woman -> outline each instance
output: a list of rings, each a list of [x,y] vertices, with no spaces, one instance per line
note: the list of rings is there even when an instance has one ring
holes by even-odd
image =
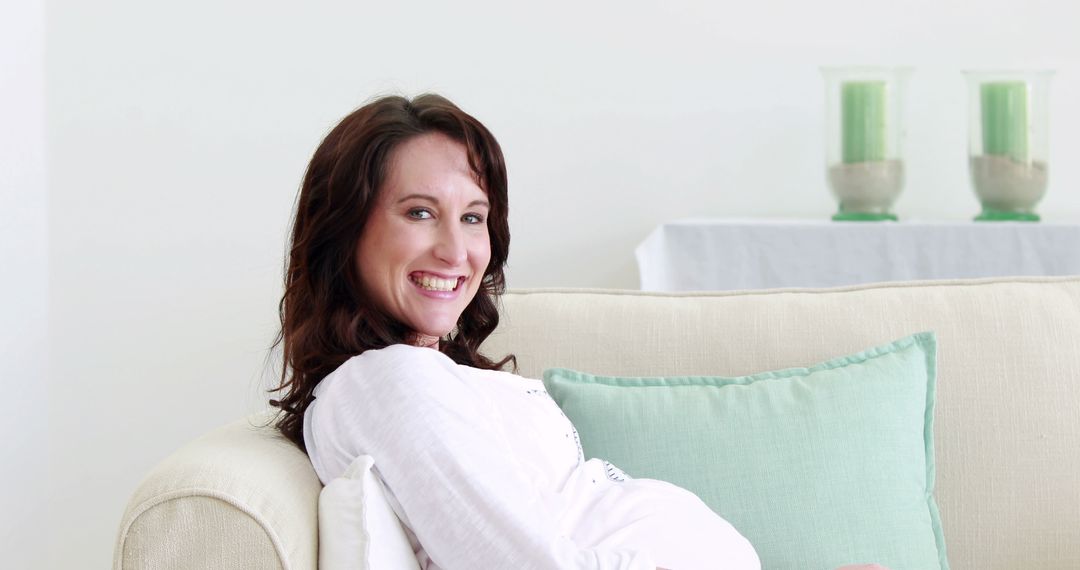
[[[499,322],[496,299],[502,293],[509,241],[506,170],[499,145],[486,127],[442,97],[427,94],[413,99],[385,97],[356,110],[330,132],[311,160],[299,197],[280,313],[286,370],[281,386],[279,429],[306,452],[324,484],[339,476],[357,455],[368,454],[424,568],[540,569],[577,568],[705,568],[756,569],[761,566],[750,543],[692,494],[665,482],[629,478],[608,463],[584,458],[573,427],[544,390],[541,382],[501,371],[514,357],[494,362],[477,351]]]

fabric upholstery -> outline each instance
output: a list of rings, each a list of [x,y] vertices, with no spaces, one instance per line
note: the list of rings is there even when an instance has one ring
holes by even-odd
[[[741,375],[821,361],[919,331],[934,330],[939,348],[935,443],[938,474],[936,492],[952,570],[1042,569],[1080,569],[1080,353],[1080,277],[880,284],[827,290],[783,290],[692,294],[654,294],[628,291],[540,290],[510,292],[502,299],[503,321],[482,350],[492,358],[515,352],[523,375],[538,377],[545,367],[563,367],[610,375]],[[305,455],[269,428],[252,428],[243,420],[196,440],[161,463],[136,490],[120,528],[114,568],[273,568],[313,570],[317,563],[317,506],[320,484]],[[241,549],[256,543],[245,562],[212,554]],[[178,508],[189,500],[202,503],[199,508]],[[159,517],[155,511],[168,508],[175,513]],[[228,523],[208,525],[215,516]]]
[[[319,570],[419,570],[419,564],[405,532],[387,499],[382,486],[372,470],[374,464],[373,457],[362,455],[353,461],[342,476],[335,479],[324,487],[319,497]]]
[[[317,499],[322,487],[305,454],[268,425],[271,415],[258,414],[212,431],[183,447],[154,468],[131,497],[122,521],[114,555],[114,570],[211,568],[228,570],[253,569],[309,570],[317,567]]]
[[[531,290],[505,296],[501,325],[483,348],[491,358],[516,353],[521,374],[536,377],[547,367],[565,367],[599,374],[661,376],[702,374],[736,376],[816,362],[919,331],[934,330],[938,340],[938,379],[934,429],[937,470],[936,494],[952,569],[1080,569],[1080,287],[1080,276],[893,283],[818,290],[773,290],[714,293],[650,293],[617,291]]]
[[[751,540],[764,568],[833,568],[872,560],[894,570],[926,570],[948,568],[936,505],[932,495],[934,476],[932,429],[935,377],[935,341],[929,331],[813,365],[736,377],[696,376],[640,377],[602,376],[559,368],[544,371],[546,389],[577,428],[585,456],[607,459],[633,477],[665,480],[691,491]]]

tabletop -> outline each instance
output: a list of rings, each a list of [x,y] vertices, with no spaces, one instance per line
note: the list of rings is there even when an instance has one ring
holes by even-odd
[[[727,219],[684,219],[661,224],[635,249],[642,290],[659,291],[726,290],[801,287],[828,287],[890,281],[988,277],[1080,274],[1080,224],[1013,222],[943,222],[931,221],[877,222],[836,222],[823,220]]]

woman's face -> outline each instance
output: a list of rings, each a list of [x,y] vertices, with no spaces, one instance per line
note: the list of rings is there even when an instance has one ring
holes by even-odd
[[[442,134],[425,134],[406,141],[392,153],[389,172],[360,238],[356,258],[363,285],[376,304],[417,333],[432,336],[444,336],[454,328],[460,315],[479,290],[491,254],[487,222],[489,207],[486,193],[479,185],[468,163],[467,152],[463,145]]]

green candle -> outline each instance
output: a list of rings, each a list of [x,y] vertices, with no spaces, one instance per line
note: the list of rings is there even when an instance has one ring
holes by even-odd
[[[1021,162],[1028,162],[1028,85],[1022,81],[983,83],[981,87],[981,109],[983,154],[1007,156]]]
[[[844,163],[853,163],[885,160],[887,145],[887,96],[886,81],[866,81],[864,82],[846,82],[841,85],[842,130],[842,159]]]

